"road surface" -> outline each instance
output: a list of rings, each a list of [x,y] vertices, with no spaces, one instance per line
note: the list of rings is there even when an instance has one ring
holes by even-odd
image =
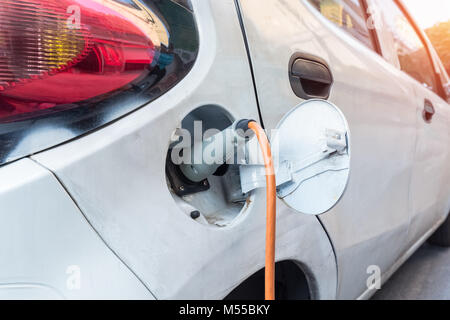
[[[413,300],[417,299],[426,300],[431,299],[446,300],[450,300],[450,248],[445,248],[424,244],[384,285],[373,297],[374,300]]]

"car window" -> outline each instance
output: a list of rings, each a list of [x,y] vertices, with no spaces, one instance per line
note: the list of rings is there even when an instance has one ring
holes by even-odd
[[[367,26],[365,12],[359,0],[308,0],[322,15],[361,42],[371,49],[375,50],[372,38]]]
[[[436,82],[436,76],[428,52],[421,39],[418,35],[413,27],[398,6],[393,1],[377,0],[378,7],[384,15],[384,27],[392,34],[401,69],[423,85],[431,90],[436,91],[437,87]]]

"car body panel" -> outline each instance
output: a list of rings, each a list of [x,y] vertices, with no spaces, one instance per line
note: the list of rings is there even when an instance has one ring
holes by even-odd
[[[329,212],[320,217],[335,247],[339,272],[339,285],[338,298],[357,298],[367,290],[368,268],[373,265],[380,267],[382,272],[387,272],[408,249],[406,244],[410,219],[409,189],[416,149],[417,129],[417,102],[413,84],[404,73],[326,19],[306,1],[291,0],[281,1],[274,0],[266,1],[263,7],[258,0],[240,0],[255,74],[262,116],[267,129],[274,128],[281,117],[300,101],[290,89],[288,73],[288,63],[293,53],[302,52],[320,57],[329,64],[335,80],[329,100],[341,108],[348,121],[352,135],[352,151],[351,176],[346,193],[339,204]],[[388,44],[382,43],[382,50],[388,51]]]
[[[87,222],[72,200],[52,174],[47,170],[29,159],[24,159],[0,168],[0,241],[0,299],[153,299],[151,293],[117,256],[109,249],[95,231]]]
[[[199,224],[181,211],[170,194],[165,175],[165,162],[171,136],[186,115],[198,107],[206,105],[220,106],[235,118],[258,118],[258,110],[246,52],[234,1],[213,1],[197,0],[192,2],[197,19],[200,36],[200,47],[198,59],[191,72],[177,86],[149,105],[98,131],[72,142],[32,156],[33,159],[53,172],[75,200],[89,221],[110,246],[142,280],[158,299],[222,299],[245,279],[264,267],[265,217],[265,190],[257,190],[239,216],[229,226],[220,228]],[[315,217],[300,215],[278,201],[277,260],[294,260],[306,272],[313,298],[331,299],[336,297],[337,271],[333,249],[320,223]]]
[[[447,173],[445,169],[450,160],[449,128],[450,118],[450,106],[438,96],[426,88],[422,87],[419,83],[415,83],[415,94],[417,102],[417,108],[418,138],[413,172],[411,184],[411,212],[412,216],[408,240],[410,246],[420,237],[424,234],[438,221],[444,220],[449,212],[449,199],[450,181]],[[436,113],[430,123],[426,123],[423,118],[423,112],[425,100],[431,101]]]
[[[450,115],[450,105],[438,95],[439,88],[435,88],[436,93],[404,72],[399,71],[399,79],[404,83],[408,83],[412,86],[416,103],[416,121],[417,133],[413,168],[411,177],[410,194],[410,222],[407,247],[412,247],[422,238],[444,220],[448,214],[450,209],[449,203],[450,199],[450,183],[448,178],[449,172],[445,170],[446,166],[450,159],[449,149]],[[400,70],[401,67],[393,37],[387,28],[378,28],[377,31],[383,51],[383,55],[386,60]],[[434,49],[426,37],[425,33],[421,31],[420,35],[424,38],[424,42],[431,54],[432,58],[430,65],[434,66],[439,77],[435,84],[446,83],[448,78]],[[389,8],[383,6],[384,2],[379,2],[379,7],[373,0],[369,0],[372,10],[378,14],[383,25],[387,25],[384,9]],[[431,103],[436,112],[432,120],[428,124],[424,118],[425,103]],[[400,0],[400,4],[404,6]]]

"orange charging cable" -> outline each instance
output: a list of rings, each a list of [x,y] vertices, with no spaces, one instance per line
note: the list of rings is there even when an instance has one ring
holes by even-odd
[[[276,226],[276,183],[275,174],[270,145],[263,128],[257,123],[252,121],[248,123],[248,127],[254,132],[259,142],[262,152],[264,160],[266,176],[266,183],[267,187],[266,192],[267,203],[266,212],[266,237],[265,260],[265,300],[275,300],[275,248]]]

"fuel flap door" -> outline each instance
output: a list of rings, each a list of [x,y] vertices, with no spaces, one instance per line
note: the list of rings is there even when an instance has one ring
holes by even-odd
[[[319,215],[328,211],[336,205],[343,196],[349,179],[351,150],[350,145],[350,131],[346,120],[340,109],[328,101],[317,99],[303,102],[288,112],[270,135],[271,145],[275,170],[277,187],[277,194],[288,206],[301,213],[312,215]],[[240,166],[241,187],[244,194],[258,188],[265,187],[265,173],[264,166],[256,161],[256,165],[250,161],[248,164]]]

